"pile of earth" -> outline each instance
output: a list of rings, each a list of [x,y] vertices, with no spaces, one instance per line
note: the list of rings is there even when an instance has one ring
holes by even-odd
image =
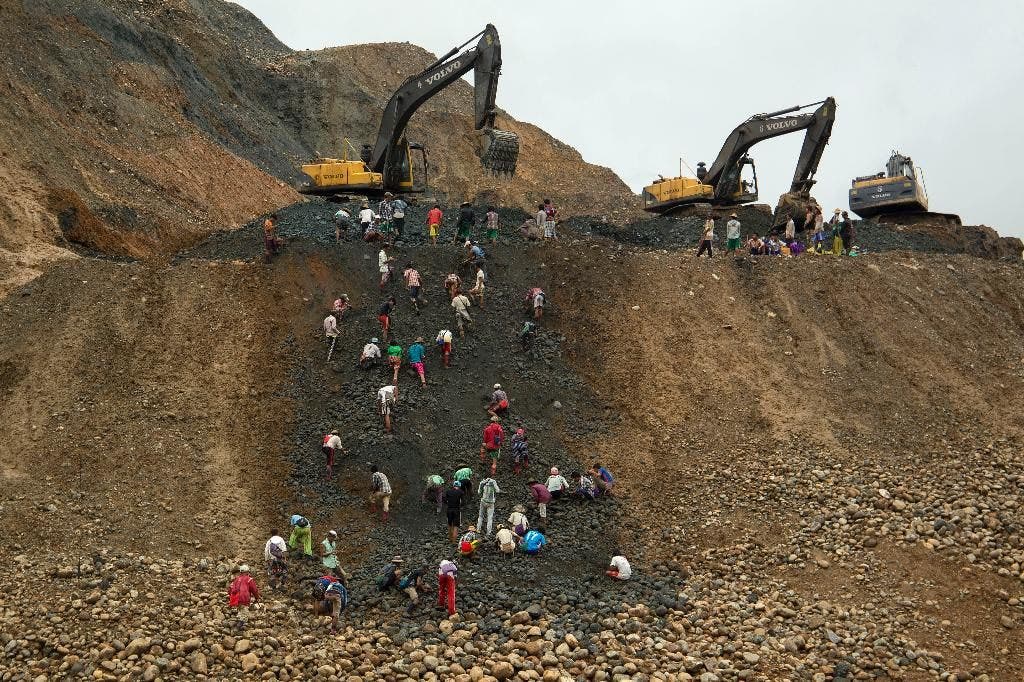
[[[6,3],[0,10],[0,36],[6,48],[0,58],[0,102],[0,204],[0,280],[7,289],[29,280],[50,260],[72,256],[63,247],[76,243],[107,254],[135,257],[174,253],[203,239],[215,226],[237,226],[262,213],[297,201],[293,186],[300,165],[318,155],[343,156],[346,137],[356,145],[374,141],[381,108],[400,81],[435,60],[426,50],[407,44],[360,45],[315,52],[292,52],[247,10],[226,1],[47,0],[29,3]],[[500,113],[498,126],[519,133],[522,143],[518,175],[510,180],[487,177],[476,158],[469,83],[459,81],[425,105],[409,124],[409,137],[429,146],[430,183],[455,201],[478,196],[526,209],[548,195],[565,206],[579,206],[627,219],[635,214],[635,196],[610,170],[585,163],[576,151],[535,127]]]
[[[280,230],[289,240],[274,264],[263,265],[259,224],[216,235],[168,265],[85,259],[57,266],[4,300],[2,372],[4,493],[0,523],[4,554],[16,558],[16,579],[4,598],[3,664],[35,674],[155,677],[205,669],[211,675],[272,674],[280,679],[318,675],[481,677],[740,679],[936,675],[943,679],[987,679],[1019,666],[1021,606],[1020,427],[1004,409],[1024,396],[1020,267],[961,256],[873,254],[857,259],[706,260],[568,230],[558,244],[527,244],[513,230],[523,214],[504,211],[502,243],[489,247],[487,303],[465,340],[455,340],[455,367],[444,371],[431,349],[426,390],[404,373],[394,436],[383,434],[372,400],[387,374],[355,367],[358,350],[377,329],[377,249],[349,235],[334,243],[331,204],[311,200],[281,211]],[[546,555],[503,562],[491,551],[461,569],[459,618],[444,620],[430,610],[402,619],[403,597],[374,592],[372,577],[397,552],[413,566],[451,555],[442,518],[419,500],[425,476],[476,464],[485,397],[496,380],[512,394],[510,426],[525,426],[534,451],[531,475],[557,464],[566,472],[599,458],[618,475],[621,495],[614,501],[555,505]],[[311,518],[316,534],[339,528],[354,599],[343,634],[333,639],[304,612],[312,566],[293,571],[303,582],[269,597],[268,611],[238,634],[222,593],[231,569],[242,561],[259,566],[265,537],[296,511]],[[437,248],[413,234],[393,250],[400,266],[410,259],[424,275],[426,305],[417,316],[397,282],[396,332],[403,346],[453,323],[440,282],[463,258],[449,222]],[[524,354],[516,343],[526,288],[540,285],[553,302],[534,348]],[[371,461],[388,473],[395,489],[392,520],[384,526],[366,508]],[[319,327],[326,310],[340,292],[355,303],[330,364]],[[323,481],[320,437],[338,427],[347,449],[336,482]],[[630,584],[607,583],[599,573],[618,544],[638,570]],[[525,498],[525,487],[501,463],[498,519]],[[63,589],[39,595],[38,585],[55,571]]]

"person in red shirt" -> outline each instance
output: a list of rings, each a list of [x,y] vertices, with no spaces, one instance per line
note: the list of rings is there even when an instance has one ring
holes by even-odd
[[[439,205],[435,204],[432,209],[428,212],[427,218],[428,232],[432,245],[436,246],[438,234],[443,220],[443,214]]]
[[[239,569],[239,574],[230,584],[228,592],[230,607],[237,608],[239,619],[236,627],[241,630],[245,628],[248,609],[250,605],[260,600],[260,594],[257,584],[250,575],[249,565],[242,564]]]
[[[552,496],[546,485],[541,483],[536,480],[531,480],[526,484],[530,494],[537,506],[540,519],[539,527],[546,530],[547,508],[547,504],[551,501]]]
[[[485,453],[490,455],[491,461],[491,476],[495,474],[498,461],[500,457],[500,450],[505,438],[505,433],[500,423],[500,418],[496,416],[492,416],[489,424],[483,431],[483,441],[480,451],[480,459],[482,463],[485,462]]]

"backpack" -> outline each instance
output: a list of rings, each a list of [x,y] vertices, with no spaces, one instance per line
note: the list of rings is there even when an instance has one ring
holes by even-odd
[[[349,602],[349,596],[346,587],[341,582],[337,581],[332,583],[325,589],[325,598],[327,592],[337,593],[340,596],[341,608],[345,608]]]
[[[403,577],[399,582],[398,587],[401,589],[405,589],[414,586],[418,578],[422,575],[422,571],[417,570]]]
[[[324,599],[328,587],[333,583],[337,582],[337,580],[331,576],[323,576],[318,578],[314,584],[312,592],[313,599],[319,601]]]
[[[396,568],[394,564],[391,564],[377,577],[376,582],[377,586],[380,591],[385,591],[393,585],[395,581]]]

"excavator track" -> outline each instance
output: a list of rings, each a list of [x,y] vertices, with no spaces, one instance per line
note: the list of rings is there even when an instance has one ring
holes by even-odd
[[[518,134],[491,128],[481,131],[480,143],[481,145],[480,156],[482,166],[495,175],[511,176],[515,173],[519,151],[519,139]]]

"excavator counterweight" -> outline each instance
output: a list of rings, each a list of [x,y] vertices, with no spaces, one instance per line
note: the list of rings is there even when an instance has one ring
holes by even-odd
[[[425,151],[422,145],[409,144],[404,133],[411,117],[422,104],[474,69],[474,126],[479,137],[478,154],[485,169],[499,175],[510,176],[515,172],[519,150],[519,143],[517,134],[495,128],[496,109],[495,100],[501,65],[501,50],[497,30],[489,23],[485,29],[462,45],[451,50],[420,73],[406,79],[385,104],[375,145],[365,145],[359,160],[337,159],[322,159],[301,167],[310,180],[298,188],[301,193],[329,195],[351,192],[373,195],[387,191],[408,193],[425,191],[425,182],[417,183],[414,178],[411,150],[421,150],[426,168]],[[478,38],[475,46],[460,52],[466,45]]]

